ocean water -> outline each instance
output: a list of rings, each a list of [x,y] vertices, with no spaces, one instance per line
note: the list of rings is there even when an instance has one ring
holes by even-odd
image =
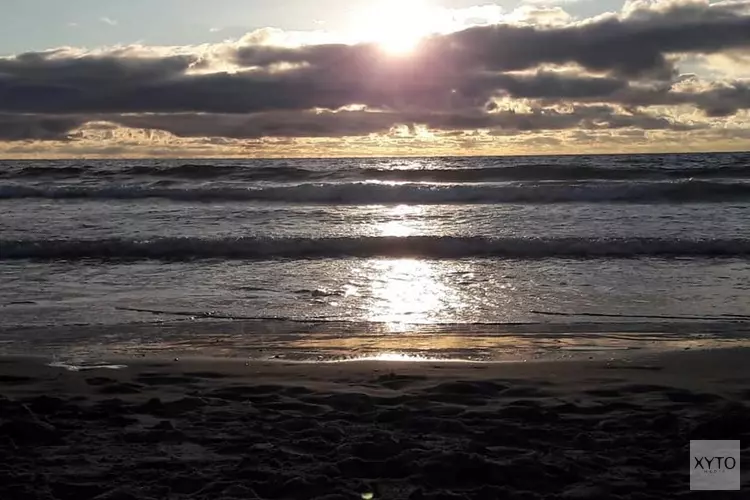
[[[747,342],[750,304],[750,154],[726,154],[467,158],[233,160],[4,161],[0,163],[0,349],[7,353],[38,353],[63,357],[98,357],[110,355],[175,354],[325,359],[370,356],[431,356],[464,359],[521,359],[656,348],[677,348]]]

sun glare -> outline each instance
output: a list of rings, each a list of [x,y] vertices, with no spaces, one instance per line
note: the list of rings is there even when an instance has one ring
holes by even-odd
[[[393,55],[407,55],[413,52],[424,37],[438,31],[436,9],[423,0],[382,0],[372,3],[370,7],[363,12],[358,14],[357,26],[355,36],[360,40],[377,43],[385,51]]]

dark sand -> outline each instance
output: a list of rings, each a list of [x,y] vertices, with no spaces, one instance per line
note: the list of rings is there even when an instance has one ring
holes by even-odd
[[[750,492],[689,492],[689,439],[742,439],[746,471],[750,432],[750,349],[670,353],[617,361],[494,364],[365,362],[317,365],[200,361],[141,361],[123,370],[68,371],[45,366],[40,360],[3,359],[0,370],[0,500],[51,499],[67,500],[202,499],[358,499],[368,492],[381,499],[598,499],[749,498]],[[746,473],[742,485],[750,489]]]

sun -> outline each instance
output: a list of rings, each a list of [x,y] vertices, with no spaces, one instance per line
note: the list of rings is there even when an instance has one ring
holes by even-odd
[[[383,50],[393,55],[405,55],[413,52],[422,37],[409,35],[400,36],[393,34],[386,39],[378,42],[378,43]]]
[[[377,43],[385,52],[397,56],[403,56],[414,52],[423,38],[438,31],[437,10],[425,0],[381,0],[372,2],[368,8],[358,14],[354,36],[361,41]]]

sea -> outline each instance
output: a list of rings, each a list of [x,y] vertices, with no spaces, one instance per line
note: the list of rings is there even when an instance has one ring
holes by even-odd
[[[72,363],[91,363],[114,357],[223,357],[318,362],[358,359],[493,361],[608,357],[651,350],[714,347],[747,343],[750,331],[750,153],[652,155],[418,158],[0,161],[0,354],[47,356]]]

